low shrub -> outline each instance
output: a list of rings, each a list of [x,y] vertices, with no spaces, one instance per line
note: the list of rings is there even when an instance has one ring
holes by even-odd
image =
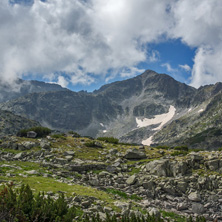
[[[73,131],[72,131],[67,132],[73,136],[71,137],[76,137],[77,138],[81,137],[79,134]]]
[[[160,146],[156,146],[155,148],[160,149],[164,149],[167,150],[172,148],[166,145],[158,145]]]
[[[50,134],[51,133],[51,129],[47,128],[48,127],[44,127],[38,126],[40,127],[34,127],[26,129],[24,129],[20,130],[17,134],[17,136],[23,137],[27,137],[27,132],[32,131],[36,132],[37,133],[37,137],[44,137]]]
[[[52,138],[66,140],[67,138],[65,136],[65,134],[55,134],[51,136]]]
[[[117,144],[119,143],[119,140],[117,138],[111,137],[98,137],[97,140],[98,140],[110,143]]]
[[[183,151],[188,151],[188,146],[184,145],[180,145],[182,146],[178,146],[174,147],[174,150]]]

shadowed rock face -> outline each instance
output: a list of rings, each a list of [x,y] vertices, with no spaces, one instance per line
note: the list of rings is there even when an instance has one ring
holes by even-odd
[[[37,122],[20,116],[15,115],[12,113],[8,111],[4,111],[0,110],[0,137],[6,135],[12,134],[12,135],[17,133],[20,130],[25,128],[29,128],[41,125]]]
[[[206,130],[209,125],[204,127],[198,127],[201,123],[199,120],[209,123],[209,121],[205,121],[210,115],[219,116],[213,123],[213,128],[219,120],[220,122],[220,116],[216,114],[219,112],[220,108],[217,102],[222,100],[220,96],[222,88],[222,84],[218,84],[202,87],[198,90],[185,84],[178,82],[168,75],[162,74],[158,74],[148,69],[146,72],[134,78],[105,85],[92,93],[82,92],[63,91],[57,88],[57,91],[49,92],[33,93],[1,104],[0,108],[38,121],[43,125],[54,129],[65,130],[74,130],[81,134],[95,137],[100,136],[114,136],[125,142],[140,143],[149,139],[153,143],[163,143],[167,142],[167,144],[182,143],[188,141],[190,137],[195,136],[192,132],[198,133],[202,130]],[[166,114],[170,111],[171,107],[174,111],[172,118],[172,115],[163,128],[164,118],[169,118]],[[189,128],[193,131],[185,134],[186,133]]]

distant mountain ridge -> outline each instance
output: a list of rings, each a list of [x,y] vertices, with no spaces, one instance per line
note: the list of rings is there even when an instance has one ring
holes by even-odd
[[[24,96],[31,93],[35,93],[53,91],[69,91],[68,89],[64,88],[57,84],[47,83],[39,81],[31,80],[26,80],[18,79],[16,82],[11,85],[0,82],[0,103],[3,102],[5,102],[9,100],[15,99],[19,97]]]
[[[38,121],[44,126],[64,131],[73,130],[81,134],[95,137],[102,136],[114,136],[125,142],[141,143],[149,145],[154,144],[186,144],[197,149],[201,143],[201,146],[210,145],[214,148],[219,147],[222,142],[211,143],[221,136],[219,131],[221,127],[222,118],[220,114],[222,107],[220,107],[221,101],[222,83],[206,86],[196,89],[183,83],[178,82],[171,77],[165,74],[159,74],[151,70],[148,70],[142,74],[133,78],[105,85],[92,93],[82,92],[74,92],[67,90],[60,90],[48,92],[39,92],[25,95],[25,96],[0,104],[0,109],[8,110],[12,112]],[[205,139],[201,135],[197,144],[195,141],[195,136],[205,132],[208,128],[213,132]],[[194,142],[190,144],[189,139],[194,137]],[[213,131],[217,131],[215,136]],[[215,117],[213,121],[212,115]]]

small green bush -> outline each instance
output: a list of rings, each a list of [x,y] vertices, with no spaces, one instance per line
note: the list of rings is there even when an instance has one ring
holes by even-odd
[[[184,145],[180,145],[182,146],[178,146],[174,147],[174,150],[183,151],[188,151],[188,146]]]
[[[79,134],[73,131],[72,131],[67,132],[73,136],[71,137],[76,137],[77,138],[81,137]]]
[[[117,195],[125,199],[137,200],[141,200],[142,198],[134,194],[133,195],[129,195],[122,191],[114,189],[109,188],[105,190],[107,191],[107,192],[112,194]]]
[[[88,142],[84,143],[85,146],[88,147],[96,147],[95,142],[93,141]]]
[[[160,145],[155,148],[159,149],[163,149],[167,150],[171,148],[170,147],[166,145]]]
[[[44,127],[38,126],[40,127],[33,127],[28,129],[24,129],[20,130],[17,134],[17,136],[23,137],[27,137],[27,132],[32,131],[36,132],[37,133],[37,137],[44,137],[50,134],[51,133],[51,129],[47,128],[48,127]]]
[[[65,136],[65,134],[55,134],[51,136],[52,138],[66,140],[67,138]]]
[[[111,137],[98,137],[97,140],[98,140],[110,143],[117,144],[119,143],[119,140],[117,138]]]

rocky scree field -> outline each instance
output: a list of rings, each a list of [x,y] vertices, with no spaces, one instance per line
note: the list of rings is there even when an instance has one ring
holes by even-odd
[[[2,138],[0,142],[0,189],[4,189],[7,184],[12,183],[14,189],[20,188],[23,184],[29,184],[34,195],[40,192],[44,192],[44,198],[50,197],[55,200],[59,198],[60,193],[64,194],[66,203],[77,208],[79,212],[72,221],[81,221],[85,215],[93,215],[98,214],[101,219],[105,221],[107,213],[111,215],[115,213],[118,217],[134,215],[140,216],[148,214],[158,217],[163,221],[222,221],[222,151],[204,151],[194,152],[184,147],[176,147],[172,148],[164,146],[157,147],[139,146],[117,143],[109,143],[101,139],[97,140],[84,137],[78,138],[71,134],[49,135],[45,138],[34,139],[10,136]],[[205,219],[199,220],[197,216],[204,216]]]

